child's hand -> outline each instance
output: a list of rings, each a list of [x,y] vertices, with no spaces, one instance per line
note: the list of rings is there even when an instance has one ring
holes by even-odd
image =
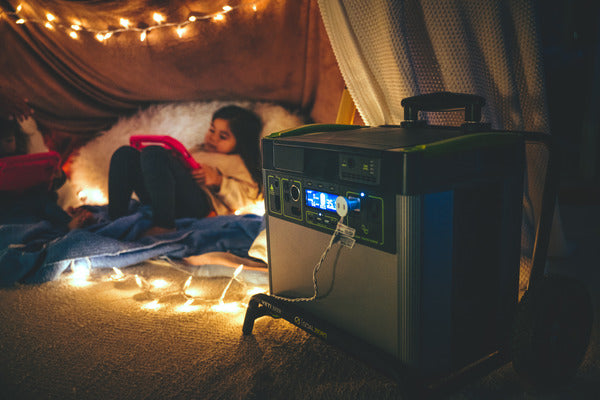
[[[92,224],[96,222],[95,218],[92,212],[81,207],[77,208],[68,207],[70,208],[66,211],[71,215],[72,219],[68,224],[69,231],[70,230],[81,228]]]
[[[220,172],[215,168],[209,166],[203,165],[202,168],[192,170],[191,172],[192,176],[196,182],[200,185],[209,186],[220,187],[222,182],[222,176]]]

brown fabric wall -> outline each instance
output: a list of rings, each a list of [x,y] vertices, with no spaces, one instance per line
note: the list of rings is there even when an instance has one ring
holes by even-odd
[[[0,18],[0,88],[13,91],[28,99],[35,112],[35,118],[44,132],[60,132],[87,137],[114,122],[115,118],[152,103],[173,101],[245,99],[277,102],[311,115],[316,122],[334,122],[342,89],[344,85],[324,29],[316,2],[309,0],[216,1],[212,0],[165,1],[149,0],[107,1],[29,0],[25,3],[15,0],[0,0],[3,12]],[[117,33],[104,42],[97,41],[91,31],[81,32],[76,40],[68,36],[68,28],[76,19],[86,26],[98,29],[118,28],[120,16],[138,24],[155,25],[152,16],[156,10],[167,17],[165,23],[186,21],[190,12],[209,13],[218,12],[226,3],[237,8],[226,14],[224,21],[206,20],[189,24],[183,37],[179,39],[173,26],[150,30],[145,41],[140,42],[140,33],[132,31]],[[18,16],[28,19],[46,20],[45,13],[50,12],[57,17],[54,30],[32,21],[17,25],[13,10],[20,4],[24,5]],[[257,6],[256,12],[250,8],[255,2]]]

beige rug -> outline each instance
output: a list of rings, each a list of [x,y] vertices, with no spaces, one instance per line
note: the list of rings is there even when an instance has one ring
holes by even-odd
[[[257,284],[244,281],[245,272],[234,280],[227,278],[193,277],[189,283],[189,273],[168,266],[152,264],[122,269],[120,277],[114,270],[93,274],[87,286],[75,286],[70,277],[40,285],[21,286],[0,290],[0,399],[393,399],[402,398],[402,387],[377,370],[308,334],[285,321],[264,317],[257,320],[251,336],[242,335],[242,323],[249,290],[254,290]],[[511,364],[506,365],[444,397],[453,399],[600,399],[600,367],[599,324],[596,318],[591,344],[583,365],[573,382],[557,391],[541,394],[525,393]],[[600,270],[587,262],[589,269],[582,269],[582,277],[593,290],[596,307],[600,302]],[[180,309],[190,298],[194,300],[185,310]],[[220,308],[220,299],[229,284]]]

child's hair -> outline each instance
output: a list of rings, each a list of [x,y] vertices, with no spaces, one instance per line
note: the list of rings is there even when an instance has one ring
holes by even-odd
[[[20,126],[16,120],[12,119],[0,118],[0,138],[4,138],[14,136],[16,143],[16,150],[15,155],[21,155],[27,153],[27,142],[28,142],[26,134],[22,131]]]
[[[236,145],[234,152],[240,155],[252,177],[259,187],[259,193],[262,193],[262,169],[260,151],[260,135],[262,128],[262,122],[259,116],[251,110],[233,105],[229,105],[219,109],[212,115],[212,122],[216,119],[223,119],[228,121],[230,130],[236,139]]]

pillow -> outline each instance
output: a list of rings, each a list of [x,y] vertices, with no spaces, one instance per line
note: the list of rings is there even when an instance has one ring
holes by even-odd
[[[232,104],[252,109],[260,116],[263,122],[262,136],[278,131],[302,125],[306,122],[298,115],[278,105],[266,103],[212,101],[214,102],[188,102],[159,104],[140,111],[129,117],[119,119],[109,130],[101,132],[99,136],[84,145],[73,158],[71,166],[71,175],[68,181],[59,191],[59,205],[64,208],[75,207],[86,204],[93,205],[102,205],[107,203],[108,172],[111,155],[118,147],[129,144],[129,136],[136,134],[167,135],[175,138],[188,148],[201,143],[209,128],[212,115],[219,108]]]

